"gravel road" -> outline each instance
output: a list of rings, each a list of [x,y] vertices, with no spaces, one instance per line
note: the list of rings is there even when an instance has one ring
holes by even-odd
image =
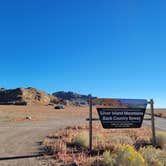
[[[42,161],[42,157],[37,157],[41,151],[39,148],[41,147],[40,144],[45,137],[51,133],[57,130],[65,127],[71,125],[80,125],[87,122],[85,120],[88,114],[87,109],[82,108],[81,110],[72,110],[76,108],[68,108],[71,110],[56,111],[52,108],[44,107],[28,107],[6,106],[0,106],[0,166],[34,166],[51,165],[43,160]],[[166,119],[155,117],[156,128],[163,130],[166,130]],[[26,115],[30,115],[33,117],[37,117],[43,120],[30,121],[26,120],[20,121],[15,121],[10,119],[16,119],[19,117],[25,117]],[[144,124],[146,125],[150,125],[150,121],[145,121]],[[40,112],[37,111],[40,110]]]
[[[159,130],[166,131],[166,118],[155,117],[155,128]],[[151,126],[151,121],[144,121],[143,124],[146,125]],[[150,118],[151,116],[150,115],[146,115],[145,118]]]
[[[36,157],[40,152],[40,144],[46,136],[58,130],[67,126],[81,124],[86,123],[85,119],[87,114],[82,111],[81,113],[77,113],[77,109],[76,111],[63,110],[65,111],[55,110],[51,108],[41,107],[39,109],[45,111],[36,112],[34,107],[31,112],[31,107],[28,111],[23,107],[19,108],[19,107],[0,106],[0,166],[33,166],[50,165],[42,160],[40,159],[43,157]],[[18,119],[18,117],[25,117],[26,115],[30,115],[33,117],[39,117],[44,120],[31,121],[29,120],[19,121],[13,122],[7,119]]]

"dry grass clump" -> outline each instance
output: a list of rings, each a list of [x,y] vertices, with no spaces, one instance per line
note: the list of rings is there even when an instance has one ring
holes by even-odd
[[[147,164],[147,166],[166,166],[166,152],[162,151],[161,149],[157,149],[151,146],[146,147],[142,148],[138,151],[141,153]]]
[[[117,165],[121,166],[119,165],[128,166],[146,166],[144,159],[140,153],[135,150],[133,146],[127,145],[119,145],[117,153],[115,155],[115,164],[113,165]]]
[[[91,165],[96,166],[96,165],[103,166],[166,166],[166,152],[161,150],[162,149],[157,149],[151,146],[149,146],[142,148],[138,151],[137,151],[130,145],[119,145],[112,153],[109,151],[105,151],[103,154],[103,158],[100,160],[96,160],[92,162],[91,161]]]
[[[157,146],[161,148],[166,150],[166,132],[160,132],[162,131],[156,133],[156,142]]]
[[[119,165],[128,166],[146,166],[145,162],[141,154],[134,149],[133,146],[129,145],[119,145],[119,147],[118,147],[116,152],[110,155],[110,158],[112,158],[112,161],[114,166],[116,165],[121,166]]]
[[[45,148],[45,153],[54,157],[56,164],[67,166],[77,165],[82,166],[125,166],[148,166],[149,159],[145,153],[153,153],[144,148],[140,148],[149,145],[151,134],[150,129],[143,128],[137,129],[109,129],[105,130],[99,125],[93,125],[93,148],[91,156],[89,156],[89,151],[88,147],[89,143],[89,135],[87,126],[77,127],[68,127],[53,134],[49,136],[44,140],[43,144]],[[165,134],[161,133],[164,135],[158,135],[158,139],[162,148],[165,144],[163,142],[165,139]],[[158,157],[166,153],[161,150],[162,153],[156,152],[158,154],[156,158],[154,157],[156,162],[160,159]],[[164,164],[160,166],[165,166]]]
[[[102,154],[105,149],[109,149],[111,145],[110,146],[110,141],[107,140],[105,135],[102,133],[96,132],[93,136],[93,149],[95,149],[95,151],[99,153],[101,150]]]
[[[154,111],[154,115],[158,117],[166,118],[166,110],[164,109],[157,109],[155,110]],[[151,110],[147,110],[147,113],[151,115]]]
[[[131,145],[127,145],[123,144],[125,145],[118,145],[114,151],[112,152],[111,152],[108,150],[104,152],[102,157],[101,160],[95,160],[91,165],[97,166],[95,165],[102,166],[147,166],[145,161],[141,154],[134,149]]]
[[[116,136],[112,136],[110,139],[113,145],[114,144],[126,144],[133,145],[133,141],[131,137],[126,135],[114,135]]]
[[[103,154],[103,159],[100,163],[102,164],[100,165],[107,166],[112,166],[113,165],[115,161],[112,157],[110,153],[111,152],[107,150],[107,152],[106,150]]]
[[[64,153],[65,155],[67,151],[67,147],[66,142],[65,142],[61,140],[57,140],[56,142],[54,141],[50,141],[50,139],[46,138],[43,142],[45,153],[50,155],[51,154],[55,154],[59,152],[60,153]]]
[[[84,131],[75,136],[73,140],[73,144],[75,144],[75,145],[80,147],[81,148],[88,148],[89,140],[89,135],[88,131]]]

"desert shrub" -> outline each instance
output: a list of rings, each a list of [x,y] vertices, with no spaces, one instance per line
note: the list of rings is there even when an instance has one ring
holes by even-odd
[[[157,149],[151,146],[149,146],[147,147],[142,148],[138,151],[141,153],[145,160],[148,166],[166,166],[166,153],[160,149]]]
[[[105,139],[103,134],[97,133],[95,136],[96,141],[99,142],[103,142]]]
[[[51,145],[50,148],[50,152],[52,152],[52,154],[58,153],[59,152],[65,154],[67,151],[67,147],[66,143],[61,141],[57,141],[57,142]]]
[[[42,143],[44,146],[49,146],[50,142],[50,139],[47,138],[46,137]]]
[[[105,148],[105,142],[106,144],[105,138],[103,134],[97,133],[97,134],[93,136],[93,140],[94,144],[93,143],[94,149],[96,149],[97,150]]]
[[[84,131],[74,137],[73,142],[74,144],[82,148],[87,148],[89,144],[89,135],[87,131]]]
[[[102,162],[100,157],[98,156],[91,157],[93,156],[89,157],[88,157],[84,163],[80,163],[83,164],[80,166],[102,166],[102,163],[104,162]]]
[[[140,153],[135,150],[132,146],[128,145],[120,145],[118,148],[116,155],[112,156],[116,159],[113,160],[115,160],[114,165],[119,166],[146,166],[146,165],[145,161]]]
[[[50,143],[50,139],[46,138],[46,140],[45,138],[42,144],[44,145],[44,149],[43,149],[46,155],[47,154],[53,154],[53,153],[52,147],[53,143]]]
[[[67,147],[66,142],[64,142],[60,140],[54,141],[50,141],[49,139],[45,139],[43,143],[43,145],[45,145],[44,151],[45,149],[46,154],[55,154],[59,152],[65,154],[66,154],[67,150]]]
[[[105,151],[103,154],[104,159],[103,160],[102,166],[113,166],[114,162],[115,162],[113,158],[112,156],[111,158],[110,151]]]
[[[135,150],[132,146],[128,145],[119,145],[115,152],[111,154],[110,155],[110,151],[105,151],[103,154],[103,159],[101,163],[100,161],[100,166],[146,166],[146,163],[144,159],[140,153]]]
[[[166,150],[166,132],[157,132],[156,135],[156,142],[157,146],[159,146],[161,148]]]
[[[116,136],[111,136],[110,138],[112,143],[117,144],[127,144],[132,145],[133,143],[133,139],[132,141],[131,137],[124,135],[114,135]]]

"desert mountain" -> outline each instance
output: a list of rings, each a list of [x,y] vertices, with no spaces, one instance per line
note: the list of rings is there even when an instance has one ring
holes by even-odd
[[[30,105],[34,104],[45,105],[52,105],[56,104],[69,105],[78,105],[76,106],[86,105],[88,104],[87,101],[89,98],[89,96],[87,95],[82,95],[77,93],[71,92],[66,92],[62,91],[56,92],[51,95],[43,91],[39,90],[35,88],[29,87],[30,88],[25,88],[7,89],[1,88],[0,91],[0,104],[3,105]]]
[[[56,92],[52,94],[52,95],[62,99],[73,101],[71,100],[79,100],[77,99],[83,100],[87,100],[88,98],[88,96],[87,95],[83,95],[76,93],[68,91],[70,92],[60,91],[58,92]]]
[[[59,101],[57,97],[50,95],[43,91],[38,90],[38,89],[33,88],[29,87],[31,88],[26,88],[8,89],[0,89],[0,104],[11,105],[9,104],[20,105],[37,104],[45,105],[54,104],[58,103]]]
[[[83,95],[69,91],[70,92],[60,91],[58,92],[56,92],[52,94],[54,96],[61,99],[70,101],[72,104],[77,105],[86,105],[87,103],[87,99],[88,101],[89,97],[88,95]]]

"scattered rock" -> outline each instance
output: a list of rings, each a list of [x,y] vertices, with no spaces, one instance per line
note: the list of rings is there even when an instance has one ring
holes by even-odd
[[[28,120],[32,120],[32,117],[30,116],[26,116],[27,121]]]

